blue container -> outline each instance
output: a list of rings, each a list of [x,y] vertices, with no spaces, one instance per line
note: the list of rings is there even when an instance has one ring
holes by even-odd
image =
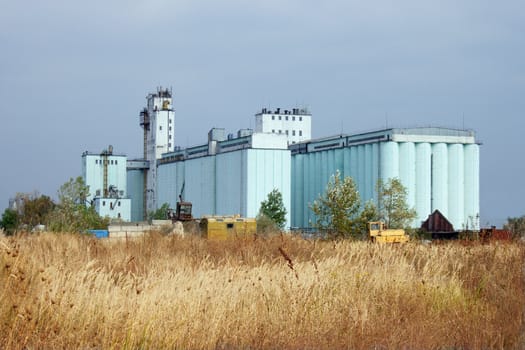
[[[109,231],[107,230],[87,230],[88,233],[95,235],[96,238],[108,238],[109,236]]]

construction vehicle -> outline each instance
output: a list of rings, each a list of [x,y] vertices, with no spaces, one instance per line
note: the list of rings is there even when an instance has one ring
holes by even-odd
[[[383,243],[404,243],[409,241],[409,237],[406,233],[404,229],[387,229],[385,223],[379,221],[377,222],[369,222],[368,227],[369,237],[372,242]]]
[[[194,219],[192,213],[192,202],[184,201],[182,196],[184,189],[184,183],[175,210],[169,208],[167,212],[167,219],[172,221],[173,224],[178,225],[178,231],[183,233],[187,232],[199,233],[203,238],[223,240],[231,238],[241,237],[255,234],[257,229],[256,220],[253,218],[243,218],[239,215],[227,216],[205,216],[199,219]]]
[[[183,183],[181,191],[179,195],[179,200],[176,205],[176,209],[174,212],[172,208],[168,208],[166,215],[168,220],[172,220],[173,223],[180,221],[182,222],[193,221],[192,210],[192,203],[190,202],[184,201],[182,195],[184,190],[185,184]]]

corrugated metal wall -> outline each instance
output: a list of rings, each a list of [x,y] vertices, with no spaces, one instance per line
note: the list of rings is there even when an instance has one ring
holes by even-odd
[[[127,170],[127,191],[128,195],[131,200],[131,221],[137,222],[143,220],[143,210],[144,206],[143,199],[143,184],[144,174],[143,170]]]
[[[291,159],[290,150],[248,149],[244,149],[211,156],[202,157],[173,163],[160,164],[158,168],[157,192],[159,207],[163,203],[168,203],[174,208],[183,183],[185,182],[184,199],[193,203],[193,213],[196,218],[205,215],[228,215],[239,214],[246,217],[255,217],[259,210],[261,201],[265,200],[269,192],[276,188],[282,193],[284,203],[288,213],[287,227],[290,223],[291,211]]]

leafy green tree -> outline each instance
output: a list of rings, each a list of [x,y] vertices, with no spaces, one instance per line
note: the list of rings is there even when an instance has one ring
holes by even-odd
[[[331,178],[326,187],[325,193],[315,200],[310,207],[317,219],[313,226],[327,233],[332,236],[340,236],[344,237],[353,236],[355,237],[361,233],[362,226],[361,209],[361,200],[354,180],[348,176],[342,179],[339,170]]]
[[[11,235],[15,233],[18,226],[18,215],[17,211],[9,208],[7,208],[2,215],[2,219],[0,222],[0,227],[4,229],[7,235]]]
[[[389,178],[386,183],[380,179],[377,182],[376,188],[378,195],[378,207],[379,219],[384,221],[388,228],[409,228],[412,221],[418,216],[414,208],[409,208],[407,201],[407,189],[398,178]]]
[[[161,207],[156,210],[149,213],[148,216],[149,220],[163,220],[167,219],[167,213],[169,208],[169,204],[168,203],[164,203]]]
[[[377,207],[372,200],[367,201],[363,207],[356,225],[357,232],[361,233],[362,237],[367,237],[368,231],[368,223],[372,221],[377,221],[378,215]]]
[[[86,200],[89,193],[89,186],[86,186],[81,176],[75,179],[71,178],[70,180],[62,185],[58,191],[58,195],[60,202],[48,216],[48,227],[51,231],[58,232],[83,232],[88,229],[102,229],[107,227],[109,223],[109,218],[103,218],[99,216],[95,209],[91,206],[86,206]]]
[[[287,212],[283,202],[283,198],[281,193],[278,189],[274,189],[267,195],[267,199],[261,202],[261,204],[258,216],[259,221],[264,222],[263,217],[267,218],[274,223],[277,228],[283,229],[286,223],[286,216]]]
[[[29,198],[24,201],[23,212],[20,218],[20,222],[26,225],[31,229],[40,224],[47,224],[48,215],[54,210],[55,204],[50,197],[44,195],[40,196],[37,196],[33,198]]]
[[[525,237],[525,215],[524,215],[520,217],[509,217],[504,225],[504,229],[510,231],[515,238],[524,237]]]

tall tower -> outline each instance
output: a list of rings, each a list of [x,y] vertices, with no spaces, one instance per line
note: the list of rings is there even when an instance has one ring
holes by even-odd
[[[144,157],[149,163],[149,169],[145,171],[144,178],[144,219],[148,212],[155,210],[157,206],[156,200],[157,196],[156,192],[157,160],[160,159],[162,154],[174,151],[174,111],[172,107],[172,91],[158,87],[156,93],[151,93],[146,97],[147,101],[147,106],[140,113],[140,124],[144,131]]]

